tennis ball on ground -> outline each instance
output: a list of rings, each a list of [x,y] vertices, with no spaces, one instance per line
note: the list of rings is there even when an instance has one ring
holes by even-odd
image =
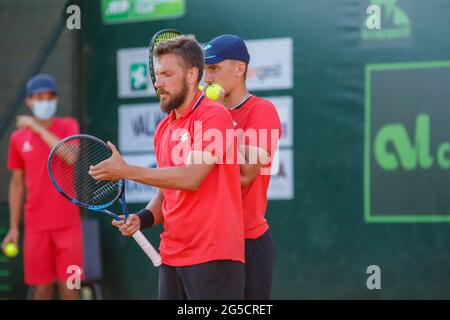
[[[11,242],[9,243],[7,243],[3,249],[5,255],[9,257],[14,257],[18,255],[19,251],[18,247],[13,243]]]
[[[215,83],[216,84],[212,84],[206,88],[206,96],[210,99],[216,101],[220,96],[220,94],[223,89],[219,84]]]

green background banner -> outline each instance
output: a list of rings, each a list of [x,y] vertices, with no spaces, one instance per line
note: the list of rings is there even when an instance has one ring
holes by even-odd
[[[450,266],[450,257],[447,246],[450,240],[449,225],[445,223],[420,224],[416,223],[367,223],[364,214],[364,199],[365,127],[370,119],[365,116],[365,75],[366,65],[428,61],[448,61],[450,57],[450,41],[445,31],[450,29],[450,3],[444,0],[424,1],[300,1],[296,0],[264,1],[255,0],[214,2],[205,0],[186,1],[186,15],[179,19],[120,25],[106,25],[102,22],[100,8],[96,1],[83,1],[83,47],[85,62],[85,89],[89,133],[117,142],[118,106],[123,104],[158,102],[154,97],[118,98],[116,54],[119,49],[146,47],[155,31],[165,28],[175,28],[195,35],[202,44],[221,33],[237,33],[247,40],[290,38],[293,45],[293,86],[281,89],[263,89],[254,92],[262,96],[291,96],[293,101],[293,163],[294,199],[269,201],[267,216],[273,233],[276,248],[276,260],[273,287],[273,298],[297,299],[354,298],[450,298],[450,284],[445,280]],[[105,221],[102,230],[106,283],[113,298],[155,298],[157,293],[157,273],[132,241],[120,237]],[[371,104],[382,117],[374,126],[398,121],[405,124],[410,137],[414,138],[413,121],[417,115],[416,109],[407,105],[412,100],[404,98],[415,88],[435,86],[437,82],[408,82],[417,76],[388,74],[397,80],[390,86],[377,86],[377,98],[379,103]],[[431,176],[427,175],[414,182],[421,185],[420,192],[404,196],[421,198],[422,203],[427,203],[427,197],[437,195],[444,210],[439,212],[447,217],[450,205],[445,191],[430,183]],[[446,96],[425,97],[432,90],[420,89],[417,94],[422,97],[420,111],[429,113],[436,109],[445,123],[450,107]],[[372,4],[381,5],[383,35],[372,34],[378,30],[366,30],[367,8]],[[378,264],[381,271],[381,290],[367,290],[367,267]],[[385,106],[392,102],[389,96],[397,96],[398,104],[394,114]],[[447,128],[439,124],[433,115],[432,130],[440,130],[445,137]],[[158,229],[146,233],[156,244]],[[397,181],[400,186],[407,187],[410,180]],[[376,197],[379,207],[387,199]],[[367,155],[373,163],[373,151],[369,150]],[[372,170],[372,176],[382,169],[377,167]],[[131,209],[138,209],[143,205],[134,205]],[[278,52],[276,46],[269,49]]]

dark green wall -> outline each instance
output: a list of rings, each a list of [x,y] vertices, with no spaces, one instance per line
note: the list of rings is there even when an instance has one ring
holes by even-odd
[[[101,22],[100,1],[83,1],[83,26],[84,86],[87,112],[86,127],[91,134],[117,142],[117,106],[126,103],[156,102],[155,98],[121,99],[117,98],[116,51],[121,48],[147,46],[152,34],[162,28],[176,28],[196,35],[200,42],[204,42],[221,33],[236,33],[247,39],[292,37],[294,42],[294,89],[257,92],[261,96],[290,95],[294,100],[294,145],[295,199],[291,201],[270,201],[267,214],[272,230],[277,251],[272,298],[301,299],[346,298],[450,298],[450,282],[447,275],[450,268],[449,240],[449,223],[365,223],[363,206],[364,122],[364,73],[366,64],[397,62],[450,60],[450,18],[450,3],[444,0],[416,1],[397,1],[411,19],[411,37],[397,41],[365,42],[360,40],[361,30],[369,1],[283,0],[274,1],[246,0],[211,1],[203,0],[187,0],[186,16],[178,19],[106,26]],[[121,237],[105,219],[102,225],[102,243],[104,254],[105,284],[111,298],[155,298],[157,291],[157,273],[132,241]],[[382,290],[369,291],[366,287],[366,268],[373,264],[381,266]],[[157,242],[159,230],[147,232],[153,242]]]

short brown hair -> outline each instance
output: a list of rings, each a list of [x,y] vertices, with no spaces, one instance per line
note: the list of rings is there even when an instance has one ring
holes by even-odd
[[[168,40],[160,42],[157,46],[154,51],[154,55],[157,60],[163,55],[168,54],[174,54],[180,57],[183,62],[184,66],[188,68],[196,67],[198,70],[198,82],[200,82],[203,75],[204,65],[204,57],[202,48],[193,35],[182,35],[175,38]]]

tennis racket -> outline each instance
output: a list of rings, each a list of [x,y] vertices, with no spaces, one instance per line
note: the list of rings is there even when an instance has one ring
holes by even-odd
[[[153,57],[154,50],[160,42],[167,40],[169,40],[177,37],[181,35],[182,34],[178,31],[173,29],[165,29],[158,31],[152,38],[150,42],[149,49],[149,69],[152,82],[153,86],[158,97],[159,97],[159,93],[156,87],[155,86],[156,78],[154,68],[154,55]]]
[[[91,165],[95,165],[111,156],[112,152],[107,144],[98,138],[89,135],[81,134],[77,134],[64,139],[54,146],[49,155],[48,160],[48,171],[52,182],[58,191],[65,197],[73,203],[81,207],[102,213],[116,220],[126,220],[128,217],[128,211],[125,200],[125,180],[111,181],[98,181],[92,178],[88,173]],[[150,259],[154,266],[161,266],[161,259],[158,253],[144,236],[141,231],[137,230],[132,236]],[[117,199],[120,202],[125,219],[106,209],[113,204]]]

